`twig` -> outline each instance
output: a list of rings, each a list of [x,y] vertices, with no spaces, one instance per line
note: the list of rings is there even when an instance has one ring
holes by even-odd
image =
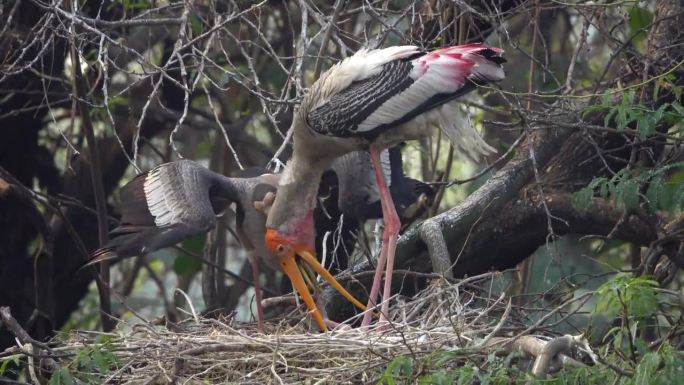
[[[30,344],[45,350],[52,353],[52,349],[46,344],[42,342],[38,341],[34,339],[26,332],[15,318],[11,315],[11,311],[9,307],[3,306],[5,307],[0,307],[0,318],[2,319],[4,326],[14,334],[21,342]]]
[[[324,52],[327,48],[332,32],[333,28],[336,28],[337,19],[344,4],[346,0],[336,0],[336,1],[333,7],[333,13],[331,17],[329,22],[319,50],[314,69],[314,74],[313,78],[318,80],[321,70],[321,58]]]
[[[104,247],[108,240],[107,210],[104,189],[102,179],[102,171],[97,142],[95,138],[93,125],[90,116],[90,112],[85,100],[86,94],[85,80],[81,71],[81,63],[73,37],[76,31],[71,32],[70,52],[74,73],[73,88],[86,138],[90,163],[91,178],[97,215],[99,247]],[[101,285],[98,286],[100,301],[102,327],[104,331],[112,331],[115,325],[111,316],[111,300],[109,290],[110,283],[109,272],[109,261],[103,261],[100,265],[100,277]],[[65,0],[67,10],[71,7],[70,0]],[[75,29],[73,23],[71,28]]]
[[[450,187],[454,185],[458,185],[467,183],[476,180],[490,172],[495,168],[501,165],[503,161],[507,159],[520,144],[525,137],[526,139],[526,133],[523,132],[515,141],[504,154],[503,154],[498,158],[490,165],[472,177],[466,179],[460,180],[455,179],[451,180],[436,182],[426,182],[427,184],[432,185],[446,185],[446,187]]]

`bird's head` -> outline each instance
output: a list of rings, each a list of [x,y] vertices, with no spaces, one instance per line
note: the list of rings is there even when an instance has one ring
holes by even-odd
[[[291,281],[294,288],[302,298],[307,306],[312,316],[322,331],[327,330],[322,316],[311,295],[310,290],[317,292],[319,289],[314,272],[320,275],[341,294],[361,310],[366,310],[365,306],[350,294],[317,260],[315,252],[310,242],[304,242],[291,234],[286,234],[276,229],[268,228],[265,235],[265,242],[268,249],[276,259],[283,271]]]
[[[265,244],[268,251],[276,260],[306,304],[311,314],[322,331],[327,330],[322,316],[311,295],[310,290],[318,290],[314,272],[319,274],[342,295],[361,309],[366,310],[364,306],[343,288],[335,278],[317,261],[314,247],[315,233],[313,213],[316,205],[319,182],[324,170],[329,164],[328,159],[311,158],[300,153],[289,162],[282,174],[275,199],[269,211],[266,223]]]

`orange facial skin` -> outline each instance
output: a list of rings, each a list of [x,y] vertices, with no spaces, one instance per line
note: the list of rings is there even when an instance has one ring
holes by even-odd
[[[365,311],[366,307],[349,293],[317,260],[315,256],[315,252],[309,246],[297,243],[293,240],[280,234],[276,229],[267,229],[265,236],[266,245],[269,250],[276,258],[284,272],[291,281],[294,287],[306,304],[309,311],[319,327],[323,331],[328,331],[322,316],[318,309],[306,283],[302,275],[302,269],[305,267],[298,265],[297,256],[302,262],[324,278],[327,282],[348,300],[361,310]]]

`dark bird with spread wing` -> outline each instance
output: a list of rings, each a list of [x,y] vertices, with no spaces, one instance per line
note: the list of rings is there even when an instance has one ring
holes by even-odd
[[[137,176],[121,190],[121,224],[110,233],[111,241],[104,247],[96,251],[87,265],[109,260],[145,255],[159,249],[171,246],[187,238],[207,232],[214,227],[217,215],[233,201],[236,205],[236,231],[249,255],[253,273],[259,329],[263,331],[263,314],[259,281],[258,256],[267,263],[279,267],[265,246],[263,237],[266,217],[262,209],[255,208],[255,204],[269,206],[274,198],[268,196],[274,192],[280,176],[268,173],[248,178],[230,178],[214,172],[190,160],[180,160],[161,165]],[[318,273],[342,294],[363,309],[362,304],[355,300],[312,255],[296,266],[309,277],[313,276],[310,269]]]

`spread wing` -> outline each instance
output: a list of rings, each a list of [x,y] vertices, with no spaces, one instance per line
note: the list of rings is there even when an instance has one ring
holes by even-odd
[[[104,260],[142,255],[170,246],[190,237],[206,232],[214,225],[218,202],[222,200],[235,201],[239,196],[242,185],[239,179],[228,178],[213,172],[192,161],[180,160],[161,165],[137,176],[121,190],[121,225],[110,232],[110,242],[104,247],[96,251],[88,264],[92,264]]]

